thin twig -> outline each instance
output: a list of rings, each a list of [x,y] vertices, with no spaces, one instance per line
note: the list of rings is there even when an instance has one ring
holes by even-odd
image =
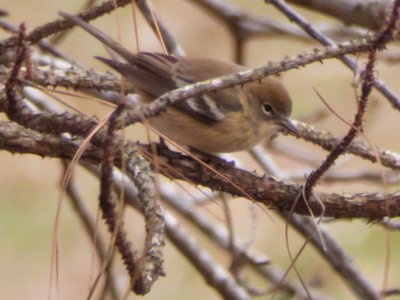
[[[99,234],[96,222],[92,217],[79,193],[72,179],[68,183],[66,191],[72,205],[77,215],[83,226],[88,237],[92,240],[101,263],[107,258],[107,252],[106,245],[102,238]],[[117,287],[114,276],[112,274],[112,263],[110,263],[106,270],[106,274],[104,288],[104,292],[109,292],[113,300],[119,299]],[[63,162],[64,168],[66,168],[66,164],[67,163]]]
[[[155,13],[154,11],[152,12],[151,4],[149,0],[134,0],[145,18],[152,28],[154,32],[158,32],[157,28],[159,28],[162,39],[165,43],[168,53],[171,53],[179,55],[183,55],[185,53],[181,47],[177,42],[166,26]],[[156,25],[154,21],[153,16],[154,14],[157,23]]]
[[[326,251],[321,242],[321,240],[315,229],[315,222],[308,217],[304,217],[295,214],[291,216],[291,225],[297,230],[302,233],[303,236],[309,237],[311,243],[326,260],[344,280],[345,283],[358,295],[360,299],[364,299],[377,300],[381,299],[381,295],[368,281],[356,267],[353,262],[351,257],[348,256],[328,231],[321,226],[319,230],[326,244]],[[287,219],[287,213],[281,213]]]
[[[319,168],[314,171],[309,175],[305,185],[305,201],[311,195],[312,189],[322,175],[333,165],[335,161],[346,149],[355,137],[358,132],[362,130],[362,124],[368,101],[373,85],[376,56],[378,49],[382,49],[393,37],[393,33],[398,17],[398,12],[400,4],[400,0],[394,0],[392,15],[386,27],[376,38],[373,43],[373,46],[369,52],[368,58],[368,62],[365,68],[362,85],[362,91],[360,99],[358,102],[358,109],[354,119],[353,123],[348,132],[339,143],[329,154]]]
[[[30,33],[28,34],[26,38],[29,43],[34,44],[47,37],[53,34],[61,32],[65,30],[74,26],[74,24],[64,19],[59,19],[54,21],[50,22],[36,28]],[[76,15],[84,20],[89,21],[99,17],[112,11],[117,7],[124,6],[130,4],[131,0],[110,0],[81,13]],[[4,54],[7,51],[15,47],[17,43],[17,39],[15,37],[11,37],[0,42],[0,55]]]

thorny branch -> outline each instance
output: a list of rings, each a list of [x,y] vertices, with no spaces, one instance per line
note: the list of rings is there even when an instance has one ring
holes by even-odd
[[[119,106],[113,113],[109,119],[107,130],[108,133],[104,142],[104,154],[101,163],[101,169],[100,180],[101,188],[99,198],[99,206],[102,212],[103,217],[109,229],[109,232],[112,233],[115,238],[115,245],[121,254],[125,266],[130,276],[132,289],[138,294],[143,294],[146,292],[141,288],[136,288],[137,282],[143,280],[138,267],[138,259],[136,250],[133,250],[130,243],[127,238],[124,223],[122,219],[123,205],[116,200],[113,193],[114,187],[112,177],[115,156],[118,155],[114,143],[116,132],[115,128],[116,120],[123,106]]]
[[[201,159],[249,194],[253,200],[282,211],[288,211],[302,189],[299,185],[290,184],[274,178],[265,176],[261,177],[255,175],[250,172],[235,168],[233,164],[209,155],[203,155]],[[343,218],[357,218],[378,219],[388,216],[393,217],[400,215],[400,194],[391,192],[387,195],[376,193],[363,193],[351,195],[344,195],[324,193],[317,193],[318,197],[326,207],[326,217]],[[49,135],[44,135],[23,129],[2,121],[0,128],[1,147],[9,151],[23,153],[30,153],[42,156],[65,158],[71,158],[79,145],[80,141]],[[194,183],[209,187],[213,190],[223,191],[236,196],[243,196],[243,192],[209,169],[205,168],[191,157],[170,150],[160,145],[156,152],[165,163],[165,167],[160,167],[161,173],[171,178],[185,180],[189,179]],[[93,145],[84,153],[82,159],[95,163],[101,162],[102,150]],[[320,212],[320,204],[315,197],[311,197],[309,204],[316,213]],[[300,214],[308,215],[309,211],[305,205],[299,204],[295,211]],[[179,172],[171,174],[169,167],[174,168]],[[128,144],[126,150],[137,146]],[[115,162],[117,166],[121,166],[119,162]]]
[[[368,57],[368,61],[363,74],[363,79],[361,91],[361,96],[358,102],[358,109],[351,127],[348,132],[339,143],[329,154],[321,166],[310,174],[306,182],[304,196],[306,202],[311,194],[313,186],[314,186],[322,175],[332,166],[335,161],[346,149],[358,133],[363,131],[362,124],[367,105],[367,102],[373,86],[374,74],[374,68],[376,60],[376,56],[378,49],[382,49],[393,37],[393,33],[399,14],[400,0],[395,0],[393,7],[392,14],[385,30],[380,34],[379,34],[373,42],[373,46],[369,52]]]

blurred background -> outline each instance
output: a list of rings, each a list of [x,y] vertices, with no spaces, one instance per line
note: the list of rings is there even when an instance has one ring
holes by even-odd
[[[62,174],[62,164],[56,160],[27,155],[15,155],[2,151],[0,155],[0,240],[2,247],[0,258],[0,294],[2,299],[46,299],[49,288],[50,268],[56,208],[60,193],[59,187]],[[312,88],[315,88],[334,109],[347,120],[352,120],[356,106],[352,84],[353,74],[338,61],[330,60],[310,65],[304,68],[283,73],[282,78],[294,101],[293,118],[306,120],[326,109]],[[209,57],[229,61],[234,57],[234,41],[229,31],[222,22],[210,16],[191,0],[152,0],[156,12],[189,56]],[[64,201],[61,218],[59,299],[85,299],[90,285],[98,269],[92,243],[83,231],[81,225],[68,201]],[[369,224],[364,220],[338,220],[325,225],[363,273],[378,289],[382,286],[388,235],[380,225]],[[151,292],[145,299],[219,299],[218,295],[210,288],[180,253],[168,242],[165,252],[165,269],[168,275],[156,282]],[[1,0],[1,6],[11,14],[6,20],[15,25],[25,21],[29,30],[58,18],[58,11],[76,13],[82,8],[84,1]],[[283,35],[250,39],[245,45],[244,64],[250,67],[258,66],[320,46],[316,43],[300,41]],[[367,135],[374,145],[397,152],[400,151],[397,126],[400,117],[380,95],[374,92],[365,121]],[[354,299],[355,297],[320,256],[309,245],[298,261],[300,273],[308,284],[335,299]],[[258,208],[258,219],[253,248],[267,255],[282,270],[291,264],[285,247],[284,222],[268,210],[273,222],[263,209]],[[269,151],[284,174],[293,172],[308,173],[312,165],[307,161],[281,154],[279,149],[291,149],[317,162],[323,160],[325,152],[302,141],[281,136],[275,140],[279,147]],[[59,48],[86,68],[104,71],[106,67],[94,59],[94,55],[107,56],[107,52],[99,42],[80,29],[74,29],[61,44]],[[132,9],[128,6],[90,23],[117,39],[120,27],[121,41],[126,47],[135,51]],[[97,213],[98,180],[78,167],[75,171],[75,182],[93,215]],[[317,190],[339,193],[383,192],[381,181],[367,182],[322,183]],[[235,232],[239,237],[246,236],[251,223],[250,202],[236,197],[230,201]],[[231,0],[231,4],[252,12],[285,21],[284,17],[271,6],[261,1]],[[391,235],[391,262],[389,286],[398,286],[400,281],[400,238],[397,232]],[[379,167],[351,156],[343,156],[334,169],[345,173],[362,170],[379,173]],[[138,26],[141,50],[162,52],[158,40],[144,19],[140,15]],[[144,237],[143,221],[140,215],[128,208],[125,218],[134,245],[142,245]],[[400,96],[398,65],[379,63],[377,74]],[[329,131],[341,137],[348,127],[329,113],[327,117],[312,124],[318,128]],[[104,116],[109,110],[96,103],[76,98],[70,102],[93,115]],[[207,242],[195,229],[188,227],[225,267],[229,265],[230,258]],[[339,21],[318,14],[298,9],[311,23],[334,25]],[[210,203],[201,208],[205,214],[218,221],[224,220],[221,206]],[[128,285],[128,277],[118,258],[114,274],[122,290]],[[290,235],[293,252],[301,246],[303,240],[294,231]],[[133,139],[144,139],[144,131],[140,125],[131,130]],[[238,154],[238,158],[245,162],[246,168],[251,171],[255,169],[246,154]],[[250,275],[250,282],[261,289],[265,282]],[[391,184],[389,191],[399,190],[398,184]],[[9,35],[0,30],[0,39]],[[291,272],[290,276],[296,282],[296,276]],[[363,66],[363,59],[359,57],[359,64]],[[101,220],[98,225],[104,231]],[[259,299],[269,299],[268,295]],[[128,299],[136,298],[131,294]]]

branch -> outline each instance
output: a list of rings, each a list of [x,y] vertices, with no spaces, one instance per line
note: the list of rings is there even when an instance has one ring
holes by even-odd
[[[347,25],[356,25],[365,27],[374,30],[379,30],[384,26],[392,8],[393,0],[378,1],[374,0],[306,0],[308,1],[300,0],[287,0],[287,1],[315,11],[323,13],[336,18],[340,20]]]
[[[351,289],[358,295],[359,299],[377,300],[381,299],[379,292],[374,288],[356,267],[352,260],[340,246],[329,232],[324,227],[320,226],[316,229],[315,221],[309,218],[297,215],[290,216],[290,223],[293,227],[307,238],[310,238],[310,242],[325,259]],[[289,218],[287,213],[281,213],[285,218]],[[321,244],[321,238],[326,244],[326,248]]]
[[[328,151],[332,151],[336,146],[339,143],[340,139],[328,132],[322,131],[316,129],[310,125],[299,122],[296,122],[296,126],[299,133],[298,137],[317,145]],[[350,153],[372,162],[377,162],[376,152],[369,146],[365,143],[359,140],[353,140],[346,149],[345,153]],[[379,150],[378,148],[377,152],[379,156],[380,160],[384,166],[394,169],[400,169],[400,154],[387,150]],[[289,133],[282,133],[287,135],[291,133]]]
[[[201,7],[210,15],[215,17],[218,21],[223,21],[235,38],[241,38],[243,39],[258,36],[264,36],[280,38],[295,38],[306,43],[313,40],[301,30],[284,22],[272,19],[260,14],[256,14],[243,10],[232,3],[224,0],[191,0],[192,3]],[[325,24],[321,24],[321,30],[326,34],[341,40],[345,37],[348,39],[355,39],[366,35],[366,31],[359,28],[353,28],[346,26],[328,26]]]
[[[201,160],[209,165],[213,170],[206,168],[196,160],[190,157],[170,150],[160,145],[156,145],[158,154],[168,167],[160,167],[160,172],[170,178],[190,181],[195,184],[206,186],[213,190],[223,191],[233,195],[244,197],[250,197],[250,200],[259,202],[280,211],[289,211],[292,205],[302,190],[301,186],[281,181],[271,177],[259,177],[250,172],[235,168],[232,164],[210,155],[198,155]],[[309,205],[316,215],[321,213],[320,199],[326,208],[324,216],[336,218],[366,218],[371,220],[380,219],[387,216],[391,217],[400,216],[400,193],[381,194],[377,193],[362,193],[350,195],[344,195],[324,193],[317,193],[318,199],[312,196],[309,201]],[[43,135],[32,130],[24,129],[17,125],[2,121],[0,125],[0,148],[15,153],[29,153],[44,156],[71,159],[80,145],[80,140],[49,134]],[[101,160],[103,153],[98,147],[90,145],[81,158],[89,162],[98,164]],[[305,215],[309,215],[309,211],[306,205],[301,202],[296,207],[295,212]],[[171,167],[176,169],[174,175],[169,172]],[[148,151],[150,146],[141,145]],[[135,145],[126,145],[129,147],[138,147]],[[120,162],[116,162],[116,166],[120,166]],[[223,174],[224,178],[217,174]],[[127,148],[126,153],[130,152]]]
[[[335,42],[325,36],[308,22],[298,13],[294,10],[289,7],[284,1],[280,0],[264,0],[270,2],[276,7],[293,22],[294,22],[308,34],[313,38],[318,41],[322,44],[326,46],[331,46],[335,45]],[[385,83],[377,78],[374,78],[373,83],[375,88],[392,104],[395,109],[400,109],[400,100],[394,92],[387,87]],[[344,55],[341,59],[343,63],[357,75],[358,75],[362,72],[358,67],[356,61]]]
[[[74,26],[75,25],[71,22],[62,18],[48,23],[43,25],[36,28],[30,33],[26,36],[26,40],[32,44],[36,44],[41,40],[53,34],[61,32]],[[86,21],[89,21],[97,18],[105,14],[109,13],[118,7],[124,6],[131,3],[131,0],[112,0],[103,3],[90,9],[76,15]],[[0,42],[0,56],[6,52],[13,48],[17,45],[17,37],[11,37]]]

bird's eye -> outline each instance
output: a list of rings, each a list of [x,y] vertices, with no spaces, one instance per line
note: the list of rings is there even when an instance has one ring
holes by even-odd
[[[265,103],[262,105],[262,109],[264,113],[268,115],[272,115],[274,111],[273,107],[269,103]]]

